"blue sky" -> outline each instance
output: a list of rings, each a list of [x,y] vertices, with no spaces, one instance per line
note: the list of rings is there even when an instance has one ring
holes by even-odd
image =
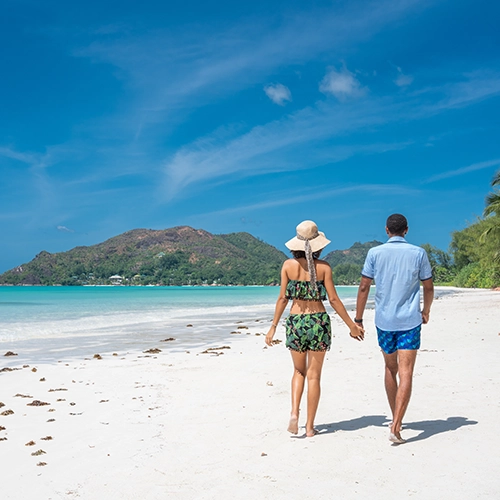
[[[59,252],[81,245],[91,245],[133,228],[161,229],[184,224],[216,233],[247,231],[285,251],[284,242],[294,235],[295,227],[303,219],[313,219],[332,241],[327,250],[347,248],[356,241],[385,239],[384,224],[388,214],[401,211],[410,219],[409,242],[448,248],[451,233],[481,215],[493,175],[500,167],[500,3],[487,0],[267,1],[242,2],[216,1],[40,1],[5,0],[0,23],[0,229],[2,236],[0,272],[32,259],[39,251]]]

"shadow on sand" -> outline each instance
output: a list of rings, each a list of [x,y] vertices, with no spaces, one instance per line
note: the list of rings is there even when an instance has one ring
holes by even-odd
[[[409,429],[422,431],[419,435],[407,439],[407,443],[419,441],[426,439],[438,434],[451,431],[454,431],[464,426],[476,425],[479,422],[472,420],[467,419],[469,418],[456,416],[454,417],[449,417],[445,420],[434,420],[405,423],[406,428]]]
[[[407,439],[407,443],[414,442],[426,439],[438,434],[446,432],[454,431],[464,426],[476,425],[479,422],[463,417],[456,416],[450,417],[444,420],[433,420],[413,422],[403,422],[406,429],[421,431],[419,435]],[[372,426],[388,428],[389,419],[384,415],[373,415],[369,416],[364,416],[349,420],[327,424],[320,424],[315,427],[321,435],[340,431],[355,431]]]
[[[388,421],[389,421],[385,415],[373,415],[369,416],[364,416],[344,421],[327,424],[323,424],[315,425],[320,434],[326,434],[341,431],[355,431],[373,426],[380,427],[387,425]]]

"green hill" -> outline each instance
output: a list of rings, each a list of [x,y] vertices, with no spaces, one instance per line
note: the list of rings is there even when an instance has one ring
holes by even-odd
[[[206,231],[182,226],[163,230],[136,229],[122,234],[96,245],[85,247],[78,247],[66,252],[51,254],[43,250],[30,262],[17,267],[0,275],[0,284],[78,285],[119,283],[126,284],[200,285],[204,284],[245,285],[278,283],[281,266],[286,257],[282,252],[247,233],[236,233],[224,235],[214,235]]]
[[[362,267],[369,249],[383,243],[376,240],[364,243],[356,242],[348,250],[336,250],[327,254],[324,258],[332,266],[334,282],[339,285],[352,285],[359,284]]]
[[[233,285],[278,284],[281,265],[287,257],[283,252],[247,233],[238,233],[215,235],[203,230],[196,230],[186,225],[163,230],[134,229],[95,245],[77,247],[66,252],[57,253],[41,252],[32,260],[0,275],[0,284],[25,285],[79,285],[120,284],[143,285],[151,284],[172,285],[197,285],[208,284]],[[340,284],[358,284],[363,263],[369,249],[382,243],[373,241],[362,244],[357,242],[347,250],[335,250],[324,257],[332,266],[335,283]]]

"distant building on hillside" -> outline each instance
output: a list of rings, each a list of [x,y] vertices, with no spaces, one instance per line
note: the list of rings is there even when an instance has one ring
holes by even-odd
[[[121,285],[123,280],[123,277],[119,275],[114,275],[109,278],[111,284],[116,285]]]

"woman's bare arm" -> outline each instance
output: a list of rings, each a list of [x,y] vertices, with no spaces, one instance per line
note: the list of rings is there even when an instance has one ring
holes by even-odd
[[[330,304],[335,311],[346,324],[350,330],[350,335],[357,340],[364,340],[364,329],[353,321],[348,313],[339,297],[335,288],[332,276],[331,268],[329,264],[325,262],[322,262],[321,266],[325,266],[321,274],[324,275],[324,282]]]
[[[273,345],[272,341],[277,327],[283,313],[286,308],[289,300],[285,298],[287,285],[289,280],[287,272],[288,264],[286,260],[282,267],[281,272],[281,282],[279,295],[276,303],[274,316],[273,318],[273,322],[265,338],[265,341],[268,346],[272,346]]]

